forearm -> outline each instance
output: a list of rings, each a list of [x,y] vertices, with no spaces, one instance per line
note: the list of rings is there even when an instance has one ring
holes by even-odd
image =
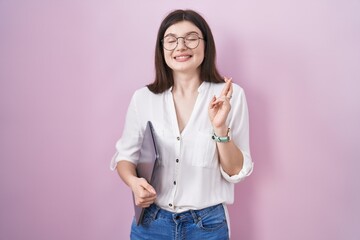
[[[239,148],[235,145],[233,141],[230,141],[226,143],[217,143],[218,155],[219,155],[220,163],[224,171],[230,176],[235,175],[239,173],[243,166],[243,155]]]
[[[235,144],[231,139],[229,142],[217,142],[217,147],[220,163],[224,171],[230,176],[235,175],[239,173],[243,166],[243,159],[244,159],[243,155],[241,151]],[[227,128],[222,127],[224,128],[221,128],[215,129],[215,133],[219,136],[226,136],[227,132]]]
[[[136,172],[136,167],[133,163],[126,161],[120,161],[117,165],[117,171],[122,180],[130,187],[134,195],[136,205],[142,207],[147,207],[155,201],[156,197],[156,192],[154,188],[143,178],[138,178]]]
[[[117,165],[117,171],[119,175],[124,182],[126,184],[130,187],[135,179],[137,178],[136,169],[136,165],[128,161],[119,161]]]

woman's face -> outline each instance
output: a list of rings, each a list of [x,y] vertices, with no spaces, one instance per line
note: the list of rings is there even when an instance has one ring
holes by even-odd
[[[204,40],[200,39],[196,41],[197,37],[203,38],[203,36],[199,28],[198,28],[192,23],[188,21],[182,21],[172,25],[165,31],[163,43],[165,47],[165,44],[171,45],[171,43],[176,45],[176,37],[178,45],[172,50],[163,49],[164,53],[165,62],[173,71],[173,73],[188,73],[199,72],[199,67],[203,61],[204,57],[204,48],[205,50]],[[186,46],[184,40],[186,36],[186,40],[188,47]],[[197,41],[199,41],[197,47],[192,48],[197,45]],[[165,41],[169,41],[166,44]]]

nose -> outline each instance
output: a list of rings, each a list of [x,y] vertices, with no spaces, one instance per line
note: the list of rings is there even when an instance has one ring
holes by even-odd
[[[187,48],[187,47],[185,43],[185,38],[181,37],[180,36],[177,40],[178,42],[176,43],[178,43],[176,48],[179,49],[183,49]]]

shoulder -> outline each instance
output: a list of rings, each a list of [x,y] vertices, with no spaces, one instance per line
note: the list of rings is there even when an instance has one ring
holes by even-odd
[[[134,96],[139,97],[148,97],[152,95],[152,94],[154,95],[156,94],[153,94],[146,86],[144,87],[143,87],[139,89],[138,89],[134,92]]]
[[[146,86],[136,90],[133,95],[133,99],[134,98],[137,100],[142,100],[142,99],[146,100],[150,100],[154,98],[157,98],[163,95],[163,93],[157,94],[154,93],[149,90]]]
[[[132,110],[136,112],[137,118],[141,126],[145,126],[147,121],[151,120],[152,121],[157,118],[157,116],[162,114],[163,104],[165,104],[164,98],[166,93],[167,92],[164,93],[156,94],[152,92],[146,87],[143,87],[135,91],[132,97],[130,105]]]
[[[244,93],[244,89],[239,85],[235,83],[233,83],[233,93],[241,95],[245,94]]]
[[[136,90],[133,95],[131,101],[133,105],[134,106],[139,110],[145,110],[147,111],[153,109],[157,106],[163,102],[165,93],[156,94],[152,92],[146,87],[142,87],[142,88]]]

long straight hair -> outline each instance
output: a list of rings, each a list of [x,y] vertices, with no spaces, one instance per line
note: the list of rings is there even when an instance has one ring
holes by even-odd
[[[175,10],[167,15],[162,22],[158,31],[155,50],[155,81],[147,86],[150,91],[156,94],[161,93],[173,86],[174,82],[172,71],[165,62],[163,45],[162,44],[162,40],[167,29],[172,25],[182,21],[188,21],[192,23],[201,30],[205,42],[204,59],[200,67],[200,77],[201,81],[219,83],[224,82],[223,78],[220,75],[216,67],[215,61],[216,57],[216,51],[215,44],[211,30],[209,26],[202,16],[193,10]]]

